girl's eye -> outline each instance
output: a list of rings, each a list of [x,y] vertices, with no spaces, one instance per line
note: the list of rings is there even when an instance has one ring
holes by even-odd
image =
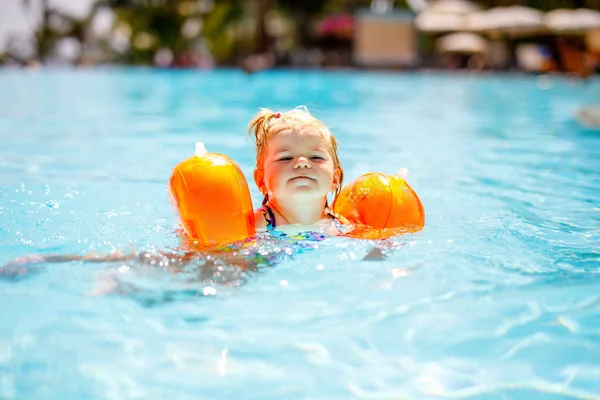
[[[282,157],[277,160],[278,161],[288,161],[292,160],[292,157],[288,156],[284,156],[286,157]]]
[[[311,156],[310,158],[313,160],[324,160],[324,157],[320,156]]]

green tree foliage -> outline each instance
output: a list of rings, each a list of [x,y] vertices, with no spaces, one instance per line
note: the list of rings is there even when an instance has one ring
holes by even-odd
[[[212,55],[218,63],[225,63],[229,62],[241,48],[252,46],[252,37],[238,35],[238,28],[245,16],[245,9],[241,0],[231,0],[216,3],[211,12],[206,16],[204,21],[203,36]]]
[[[187,52],[193,52],[201,48],[206,48],[218,62],[223,63],[231,59],[236,50],[236,26],[244,16],[244,0],[222,0],[214,3],[209,12],[198,8],[198,1],[182,0],[166,0],[150,2],[142,2],[131,0],[114,0],[107,2],[116,13],[119,24],[130,31],[130,49],[116,59],[122,62],[136,64],[152,64],[157,51],[161,49],[169,49],[176,57]],[[197,34],[184,36],[185,23],[194,20],[201,26]]]

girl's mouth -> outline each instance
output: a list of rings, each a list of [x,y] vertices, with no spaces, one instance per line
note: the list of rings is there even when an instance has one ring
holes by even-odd
[[[302,176],[297,176],[290,179],[291,181],[299,179],[307,179],[312,180],[314,181],[315,179],[308,176],[304,176],[304,175]]]

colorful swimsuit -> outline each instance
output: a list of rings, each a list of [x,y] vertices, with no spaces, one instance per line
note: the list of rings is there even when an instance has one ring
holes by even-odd
[[[283,251],[289,255],[300,252],[308,248],[318,248],[317,242],[321,242],[327,238],[335,235],[330,235],[314,230],[309,230],[290,233],[277,228],[276,216],[273,210],[268,205],[264,205],[257,210],[262,213],[266,222],[266,232],[258,232],[256,236],[251,237],[239,242],[222,245],[217,247],[218,250],[231,251],[239,251],[245,249],[255,248],[256,245],[260,246],[259,253],[275,251],[276,252]],[[343,233],[344,226],[334,215],[331,211],[327,210],[326,213],[333,221],[338,232]]]
[[[254,236],[239,242],[218,246],[217,251],[234,252],[239,256],[252,260],[258,264],[271,265],[282,257],[298,255],[319,248],[321,242],[330,237],[337,234],[330,235],[314,230],[307,226],[308,231],[292,231],[285,232],[281,227],[277,229],[276,217],[274,212],[269,206],[265,205],[258,209],[264,216],[266,223],[266,231],[259,232]],[[344,226],[334,215],[331,211],[327,210],[327,214],[333,221],[339,233],[343,233]]]
[[[325,239],[328,236],[319,232],[311,231],[301,232],[295,235],[289,235],[279,230],[276,230],[277,224],[275,215],[272,209],[268,205],[264,205],[257,210],[260,211],[265,219],[266,223],[266,230],[271,234],[280,237],[289,237],[295,239],[306,239],[320,241]],[[327,215],[333,220],[337,230],[341,233],[343,232],[343,227],[341,223],[330,210],[326,210]]]

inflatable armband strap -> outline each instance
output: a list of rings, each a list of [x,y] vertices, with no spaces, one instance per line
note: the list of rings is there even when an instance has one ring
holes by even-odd
[[[386,238],[400,234],[418,231],[424,227],[425,219],[424,209],[417,195],[401,176],[379,173],[368,173],[362,175],[352,182],[344,186],[334,202],[333,211],[357,225],[356,229],[346,235],[348,236],[371,239]]]
[[[207,152],[203,143],[197,142],[195,156],[185,160],[174,168],[170,178],[168,188],[172,205],[180,223],[188,236],[202,245],[213,245],[227,243],[245,239],[255,234],[254,216],[251,198],[247,180],[237,164],[225,155]]]

